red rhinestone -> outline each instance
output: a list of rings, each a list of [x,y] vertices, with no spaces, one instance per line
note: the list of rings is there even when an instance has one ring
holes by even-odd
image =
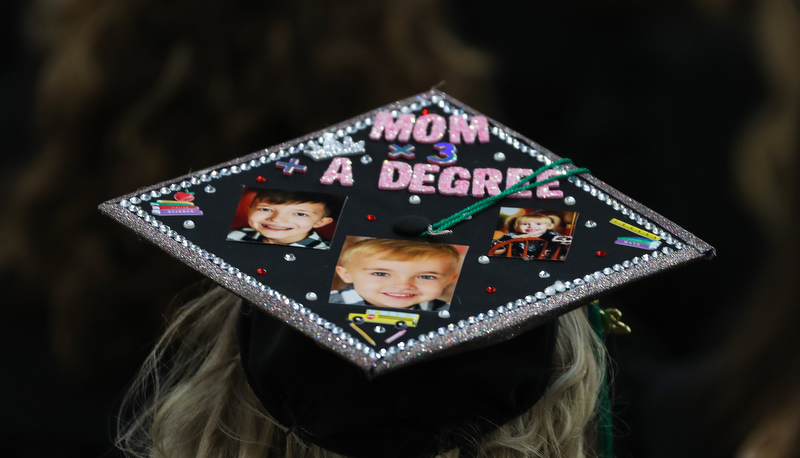
[[[366,217],[367,220],[370,221],[374,221],[378,218],[376,216],[372,214],[368,214]]]
[[[491,286],[490,286],[486,288],[487,293],[494,293],[496,292],[496,288]]]
[[[257,180],[259,183],[263,183],[267,181],[266,180],[263,176],[259,176],[258,175]]]
[[[258,268],[257,270],[257,274],[262,275],[266,274],[267,271],[266,270],[262,268]]]
[[[424,109],[420,112],[424,115],[426,115],[430,112],[429,111],[428,109]]]
[[[604,251],[601,250],[596,252],[597,257],[605,257],[607,253]]]

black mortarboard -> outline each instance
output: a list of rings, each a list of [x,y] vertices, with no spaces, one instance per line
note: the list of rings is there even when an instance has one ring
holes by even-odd
[[[348,411],[348,399],[390,397],[398,404],[419,401],[418,390],[397,388],[412,380],[448,395],[424,396],[426,406],[385,414],[398,427],[391,434],[399,436],[462,434],[446,414],[421,424],[426,411],[453,411],[453,405],[477,404],[470,400],[471,380],[489,364],[495,381],[494,390],[507,400],[489,399],[468,418],[488,423],[473,430],[481,432],[520,413],[539,398],[547,380],[547,365],[555,333],[554,318],[624,284],[714,253],[713,248],[687,231],[534,142],[439,91],[431,90],[297,139],[108,201],[99,209],[242,298],[259,310],[241,314],[239,329],[243,363],[252,387],[267,409],[283,424],[296,423],[301,436],[331,450],[367,457],[370,449],[354,439],[360,433],[380,437],[381,423],[356,410]],[[416,445],[396,455],[426,453],[442,446],[407,440]],[[340,395],[335,403],[320,402],[335,389]],[[331,421],[331,411],[339,412],[347,420]],[[324,395],[315,391],[319,385],[330,385]],[[516,366],[498,355],[520,362]]]

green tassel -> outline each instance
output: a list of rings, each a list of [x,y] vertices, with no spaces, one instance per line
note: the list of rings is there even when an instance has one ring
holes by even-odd
[[[609,390],[607,373],[604,369],[604,379],[598,395],[597,414],[598,440],[598,458],[613,458],[613,445],[612,432],[611,409],[609,395]],[[599,306],[599,303],[596,301],[588,306],[588,318],[592,327],[599,338],[604,341],[603,324]],[[602,352],[603,348],[597,348],[595,352]]]
[[[563,158],[542,167],[512,186],[506,189],[497,195],[488,197],[438,222],[431,225],[431,230],[435,231],[439,231],[447,229],[477,213],[485,209],[506,196],[521,191],[525,191],[556,180],[583,173],[589,173],[589,169],[581,168],[574,169],[563,174],[548,178],[531,184],[530,182],[538,175],[546,170],[562,165],[572,163],[569,158]],[[427,231],[419,235],[424,236],[428,235],[430,231]]]

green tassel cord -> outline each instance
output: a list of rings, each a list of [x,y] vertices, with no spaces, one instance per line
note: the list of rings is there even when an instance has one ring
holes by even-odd
[[[549,178],[530,183],[536,177],[543,172],[559,166],[573,163],[570,159],[565,158],[553,162],[540,168],[514,185],[506,189],[497,195],[488,197],[430,226],[429,230],[420,235],[424,236],[446,230],[451,227],[486,209],[504,197],[517,192],[528,190],[559,179],[583,173],[589,173],[589,169],[577,168]],[[607,374],[606,373],[599,394],[597,409],[598,433],[598,458],[613,458],[612,426]],[[602,313],[596,301],[589,306],[588,316],[592,327],[601,341],[604,339],[604,333]],[[602,352],[604,349],[598,348],[595,352]],[[599,360],[601,355],[597,354]]]
[[[612,430],[611,411],[607,371],[604,371],[604,379],[598,395],[597,413],[598,443],[598,458],[613,458],[613,447]],[[593,329],[602,342],[605,336],[602,317],[599,304],[596,300],[588,306],[588,318]],[[595,352],[602,352],[604,348],[597,348]],[[599,353],[597,358],[600,359]]]
[[[573,163],[570,159],[565,158],[553,162],[540,168],[514,185],[506,189],[497,195],[488,197],[432,225],[429,230],[420,235],[426,236],[433,232],[443,231],[467,219],[473,215],[484,210],[503,198],[514,193],[531,189],[556,180],[583,173],[589,173],[589,170],[585,168],[579,168],[567,171],[562,174],[538,181],[531,184],[530,181],[545,171],[566,164]]]

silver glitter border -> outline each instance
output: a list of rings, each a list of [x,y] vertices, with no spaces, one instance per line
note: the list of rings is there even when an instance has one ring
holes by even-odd
[[[293,140],[127,194],[99,205],[101,211],[204,275],[302,332],[324,347],[352,362],[374,376],[427,358],[508,339],[587,303],[595,295],[615,289],[626,283],[700,258],[714,256],[713,248],[684,229],[591,175],[582,174],[569,180],[576,188],[604,201],[633,222],[649,221],[661,227],[653,232],[666,238],[670,245],[571,281],[557,281],[548,288],[468,318],[384,348],[373,348],[314,313],[299,302],[263,284],[177,234],[157,218],[138,207],[141,200],[192,186],[208,186],[218,179],[302,153],[306,142],[317,141],[324,133],[333,133],[339,138],[370,127],[376,114],[382,111],[412,112],[435,104],[448,114],[483,115],[439,90],[433,90],[404,99]],[[487,117],[491,133],[516,149],[546,164],[561,158],[532,140]],[[574,170],[576,166],[566,165],[563,170]]]

